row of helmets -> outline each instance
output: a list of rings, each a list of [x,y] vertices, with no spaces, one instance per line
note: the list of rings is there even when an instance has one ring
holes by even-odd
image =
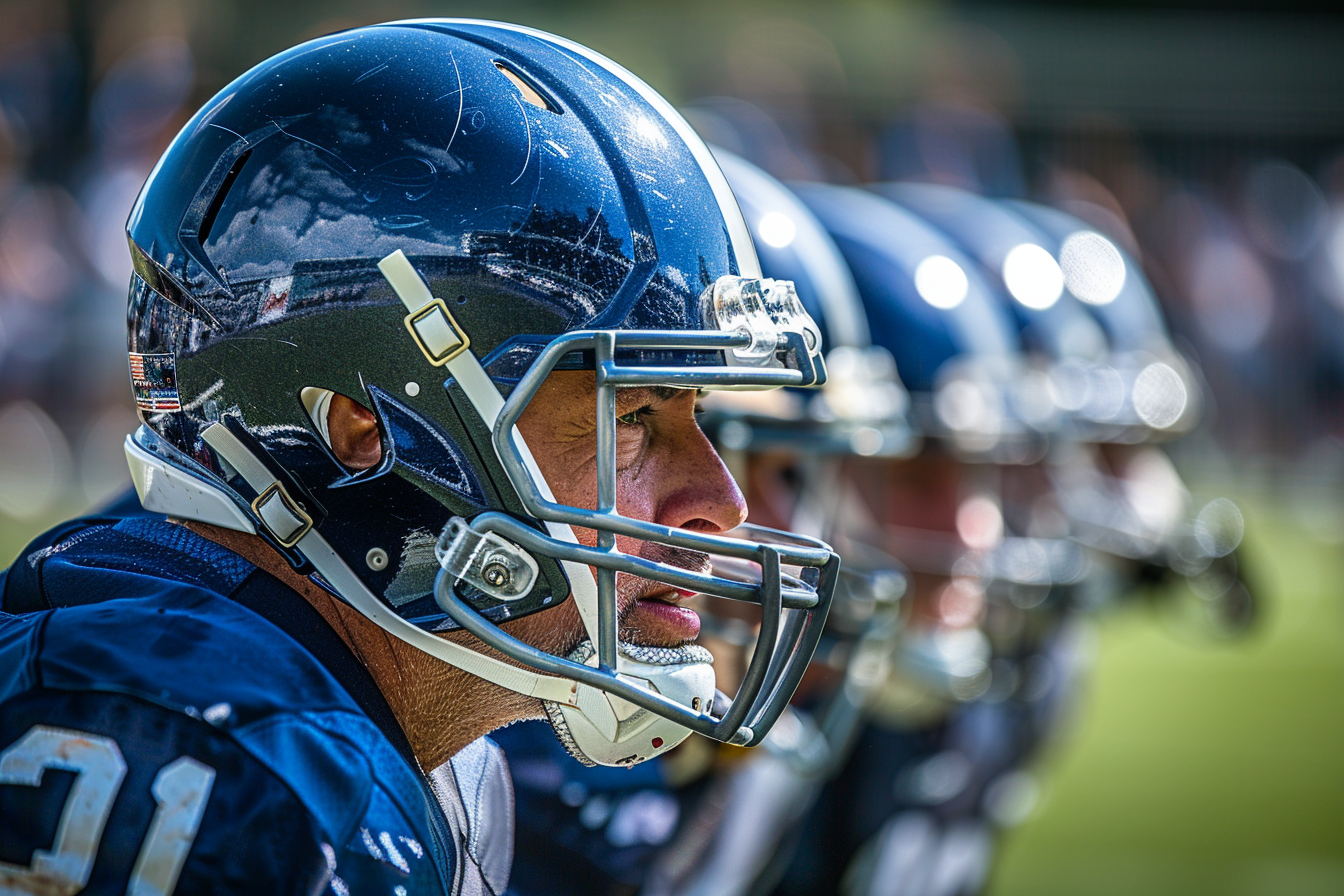
[[[1079,676],[1078,623],[1088,611],[1138,593],[1140,586],[1172,573],[1190,580],[1201,619],[1222,633],[1242,630],[1255,610],[1237,567],[1242,517],[1225,498],[1197,507],[1160,445],[1196,425],[1202,392],[1195,368],[1174,347],[1155,296],[1138,265],[1110,239],[1075,217],[1039,204],[995,200],[941,185],[897,183],[860,187],[782,182],[729,151],[714,151],[747,220],[767,279],[789,280],[823,333],[829,379],[820,391],[718,392],[706,396],[703,424],[746,493],[753,522],[823,538],[845,561],[824,636],[792,707],[760,750],[728,762],[695,739],[631,779],[546,758],[554,745],[520,725],[495,734],[513,763],[520,810],[513,890],[555,886],[554,843],[568,811],[579,820],[561,838],[575,852],[574,874],[588,885],[637,884],[645,893],[882,892],[977,892],[984,884],[998,829],[1023,814],[1031,759],[1054,728]],[[701,642],[721,657],[752,643],[752,621],[704,604]],[[526,769],[551,768],[543,783]]]
[[[942,529],[962,546],[988,554],[977,572],[1025,586],[1083,582],[1097,560],[1148,563],[1196,577],[1236,550],[1241,518],[1229,501],[1217,501],[1198,510],[1159,444],[1189,431],[1198,420],[1202,392],[1196,370],[1172,344],[1157,300],[1138,265],[1111,240],[1072,215],[1023,200],[993,200],[948,186],[894,182],[862,188],[803,183],[786,186],[734,154],[716,151],[754,235],[765,276],[793,281],[824,335],[830,379],[819,395],[715,395],[711,421],[719,446],[731,454],[782,451],[813,458],[849,458],[850,467],[888,470],[939,459],[968,471]],[[906,514],[860,532],[915,571],[950,572],[947,539],[911,529],[939,529],[936,508],[866,488],[869,515]],[[805,487],[792,514],[767,520],[847,543],[855,533],[834,528],[855,515],[809,509]],[[1236,627],[1247,609],[1239,600],[1227,622]],[[830,502],[844,498],[834,484],[823,491]],[[1031,606],[1040,598],[1024,592],[1015,602]],[[765,494],[752,513],[777,505]]]

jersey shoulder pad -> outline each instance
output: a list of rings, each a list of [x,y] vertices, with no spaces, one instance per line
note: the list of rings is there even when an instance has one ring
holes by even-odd
[[[229,596],[256,569],[249,561],[184,527],[154,516],[139,516],[119,520],[97,517],[69,521],[37,537],[23,551],[0,581],[4,610],[13,613],[80,605],[125,597],[144,597],[185,585]]]

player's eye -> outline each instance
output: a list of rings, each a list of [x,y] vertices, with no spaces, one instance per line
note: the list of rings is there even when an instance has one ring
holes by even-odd
[[[644,418],[655,413],[651,406],[646,405],[638,409],[617,417],[616,419],[619,424],[630,426],[634,426],[641,425],[646,422]]]

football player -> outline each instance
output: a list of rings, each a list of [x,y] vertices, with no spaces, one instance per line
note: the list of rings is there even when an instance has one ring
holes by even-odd
[[[1197,505],[1161,445],[1186,433],[1198,423],[1206,389],[1197,370],[1173,344],[1159,303],[1141,267],[1113,241],[1070,214],[1035,203],[1014,200],[1009,207],[1039,227],[1047,246],[1059,262],[1068,292],[1079,297],[1103,327],[1109,348],[1104,367],[1125,386],[1119,413],[1108,419],[1082,419],[1074,425],[1074,438],[1058,441],[1052,467],[1077,539],[1112,559],[1118,594],[1133,596],[1177,575],[1185,578],[1197,600],[1177,607],[1183,616],[1217,637],[1246,633],[1257,621],[1258,605],[1254,590],[1246,580],[1241,542],[1245,525],[1239,508],[1225,497]],[[1183,589],[1163,589],[1167,596],[1179,596]]]
[[[899,563],[872,545],[850,544],[821,647],[794,705],[750,759],[731,747],[716,751],[707,741],[691,739],[678,750],[625,775],[584,768],[565,756],[535,723],[513,726],[497,736],[509,759],[519,803],[519,846],[511,889],[518,894],[634,890],[649,892],[745,892],[778,871],[781,844],[789,840],[827,777],[842,759],[861,720],[866,696],[881,675],[900,627],[899,609],[906,578]],[[822,391],[780,390],[768,393],[721,392],[705,398],[704,426],[749,494],[756,520],[817,536],[840,535],[830,500],[844,477],[839,465],[852,456],[900,458],[916,448],[906,414],[908,402],[887,349],[873,345],[859,295],[839,250],[817,220],[783,184],[733,154],[714,149],[756,241],[763,270],[796,283],[828,350],[828,381]],[[742,659],[760,614],[705,607],[704,638],[719,659]]]
[[[1018,324],[1037,379],[1051,398],[1052,412],[1040,422],[1054,435],[1045,471],[1054,482],[1058,508],[1068,519],[1072,538],[1090,547],[1101,568],[1090,583],[1090,602],[1132,598],[1173,573],[1185,576],[1201,599],[1195,604],[1201,623],[1224,635],[1243,630],[1254,619],[1254,600],[1240,577],[1236,552],[1243,528],[1239,509],[1224,497],[1195,508],[1183,481],[1158,444],[1188,432],[1199,418],[1202,390],[1194,369],[1172,344],[1158,304],[1140,268],[1110,240],[1066,213],[1033,203],[995,201],[947,186],[898,182],[874,188],[935,224],[972,255]]]
[[[695,418],[698,391],[822,384],[821,337],[790,284],[762,279],[746,225],[708,149],[661,97],[624,69],[584,47],[528,28],[463,20],[423,20],[362,28],[313,40],[257,65],[208,102],[175,139],[142,189],[127,227],[134,268],[128,311],[131,382],[143,424],[125,445],[145,515],[67,526],[22,555],[4,577],[0,648],[0,890],[71,893],[280,892],[502,893],[508,882],[511,819],[507,789],[486,787],[502,764],[482,736],[522,718],[547,719],[566,749],[581,762],[625,767],[664,753],[694,731],[746,747],[761,742],[783,711],[815,648],[838,572],[838,559],[821,541],[741,525],[747,508]],[[687,599],[696,593],[758,605],[759,635],[735,696],[722,695]]]

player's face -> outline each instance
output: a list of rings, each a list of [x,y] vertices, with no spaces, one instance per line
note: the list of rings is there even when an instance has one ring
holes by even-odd
[[[1003,531],[996,505],[976,493],[968,466],[939,452],[926,450],[916,457],[902,460],[853,459],[846,465],[853,484],[882,531],[881,547],[910,565],[913,575],[912,624],[961,628],[977,624],[983,608],[982,584],[969,577],[948,574],[957,556],[967,550],[988,548]]]
[[[626,517],[714,534],[730,530],[746,519],[746,505],[740,491],[696,421],[696,392],[662,388],[619,389],[616,400],[617,510]],[[597,505],[597,444],[594,376],[591,372],[557,371],[549,376],[518,422],[519,429],[558,502],[591,509]],[[658,646],[677,646],[696,639],[701,623],[696,612],[683,604],[693,595],[666,585],[621,573],[616,577],[621,640]],[[526,617],[507,626],[515,636],[562,655],[583,639],[584,633],[576,608],[571,600],[552,610]],[[624,552],[698,571],[710,571],[708,555],[618,536],[617,547]],[[596,531],[576,528],[576,537],[586,545],[597,545]]]

